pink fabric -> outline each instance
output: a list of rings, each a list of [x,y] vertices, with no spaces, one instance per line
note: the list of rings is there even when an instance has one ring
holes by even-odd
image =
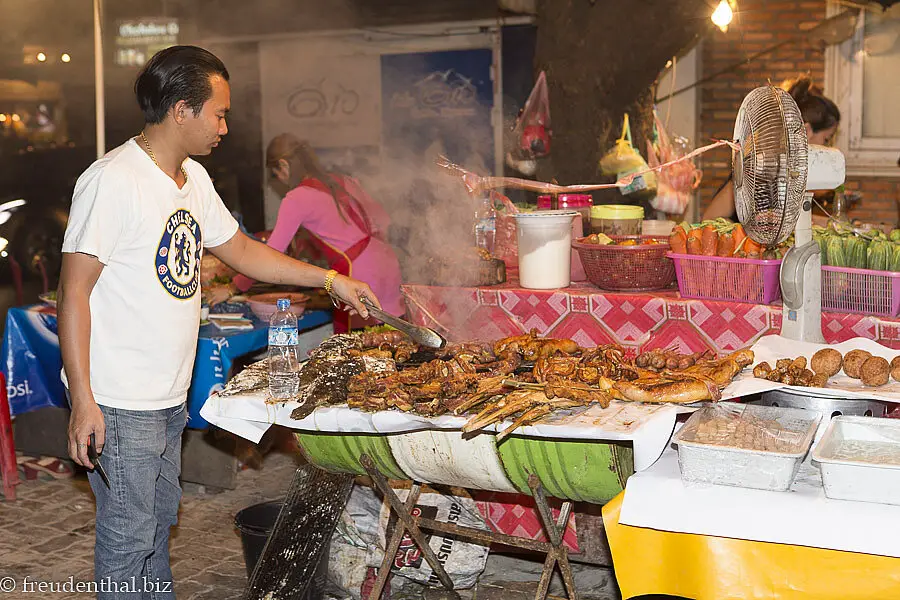
[[[306,228],[309,232],[343,253],[365,236],[348,218],[345,222],[338,212],[334,201],[330,195],[308,187],[300,186],[287,193],[280,206],[275,227],[267,242],[268,246],[284,253],[301,226]],[[353,179],[344,179],[347,191],[358,201],[369,217],[373,230],[373,236],[365,250],[353,261],[352,276],[369,284],[387,312],[399,316],[405,313],[406,307],[400,290],[401,278],[399,262],[391,246],[383,240],[390,222],[388,215]],[[239,275],[234,281],[239,290],[246,290],[253,284],[253,280]]]

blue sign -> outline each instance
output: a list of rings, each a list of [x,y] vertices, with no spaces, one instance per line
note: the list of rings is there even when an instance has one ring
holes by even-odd
[[[382,81],[382,109],[384,142],[387,150],[405,150],[418,156],[436,140],[441,140],[449,159],[471,167],[475,158],[492,171],[494,163],[494,137],[491,116],[494,100],[492,75],[493,52],[490,48],[422,53],[383,55],[381,59]]]

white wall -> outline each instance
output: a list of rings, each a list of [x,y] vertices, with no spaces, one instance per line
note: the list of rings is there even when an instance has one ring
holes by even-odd
[[[658,115],[664,124],[668,123],[668,132],[670,136],[681,136],[689,139],[693,148],[705,144],[707,140],[698,140],[699,130],[699,115],[700,87],[691,89],[657,105]],[[675,78],[673,87],[673,67],[668,68],[661,77],[656,96],[662,98],[697,81],[701,76],[701,47],[699,43],[695,48],[675,62],[674,69]],[[695,222],[699,219],[695,194],[695,198],[687,212],[686,217]]]

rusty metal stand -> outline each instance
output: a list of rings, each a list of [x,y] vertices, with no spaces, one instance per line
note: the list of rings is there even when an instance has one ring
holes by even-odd
[[[368,600],[380,600],[385,585],[390,574],[390,569],[405,532],[409,533],[443,586],[449,590],[453,590],[453,583],[427,542],[422,530],[448,534],[487,545],[494,543],[530,550],[547,555],[534,600],[543,600],[547,597],[549,585],[555,568],[558,564],[569,600],[578,600],[567,549],[562,543],[565,527],[572,513],[573,504],[570,500],[563,503],[558,519],[554,521],[541,483],[537,475],[531,474],[528,480],[548,542],[544,542],[448,523],[410,514],[421,492],[421,484],[413,481],[405,504],[401,502],[383,474],[377,470],[373,461],[367,454],[361,454],[360,463],[388,503],[392,512],[397,515],[398,521],[388,542],[383,560]]]

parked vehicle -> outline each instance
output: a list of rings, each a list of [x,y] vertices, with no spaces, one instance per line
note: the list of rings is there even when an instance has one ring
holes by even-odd
[[[0,276],[3,282],[9,282],[17,264],[24,278],[44,278],[49,289],[55,288],[61,264],[61,248],[74,186],[79,176],[95,158],[93,147],[67,147],[12,151],[0,148]]]

